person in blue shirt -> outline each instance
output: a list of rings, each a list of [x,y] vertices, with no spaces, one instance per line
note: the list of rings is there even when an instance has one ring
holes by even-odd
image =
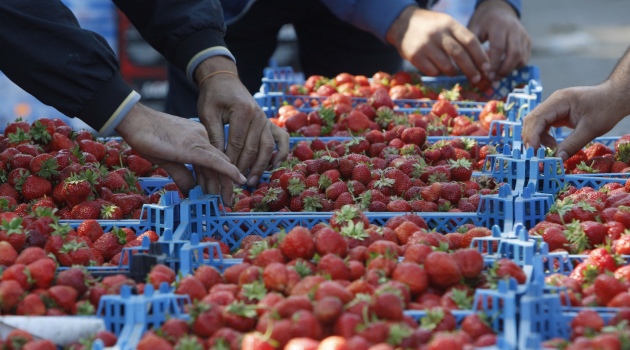
[[[402,69],[404,58],[426,75],[453,75],[463,73],[473,83],[501,78],[517,68],[526,64],[530,54],[530,37],[519,20],[521,5],[520,0],[478,0],[467,28],[449,15],[425,9],[435,1],[409,0],[305,0],[301,1],[281,0],[221,0],[227,28],[225,39],[238,64],[241,80],[251,93],[257,92],[261,85],[262,73],[277,46],[277,35],[283,25],[292,24],[297,35],[299,61],[305,76],[315,75],[333,76],[342,72],[371,76],[378,71],[394,72]],[[169,72],[169,89],[165,111],[189,117],[195,116],[196,87],[187,83],[181,74],[171,68]],[[484,41],[490,42],[488,52],[481,46]]]

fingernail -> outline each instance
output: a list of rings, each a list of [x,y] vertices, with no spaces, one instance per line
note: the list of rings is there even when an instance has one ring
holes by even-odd
[[[495,77],[495,73],[493,72],[489,72],[487,75],[487,76],[489,80],[493,80]]]
[[[471,83],[475,84],[479,82],[481,78],[479,74],[475,74],[471,79]]]
[[[567,160],[568,159],[568,155],[565,151],[562,151],[558,152],[557,156],[561,158],[563,161],[563,162]]]
[[[259,177],[257,176],[252,176],[247,182],[250,187],[253,187],[257,185],[258,183]]]
[[[240,174],[240,181],[241,183],[239,184],[244,184],[247,182],[247,178],[244,175]]]
[[[483,71],[487,72],[485,73],[490,73],[491,69],[491,64],[488,62],[484,63],[483,63],[481,67]]]

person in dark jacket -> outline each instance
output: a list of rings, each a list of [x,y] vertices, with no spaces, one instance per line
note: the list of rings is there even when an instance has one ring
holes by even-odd
[[[219,0],[160,0],[114,1],[136,27],[146,40],[172,64],[183,72],[190,83],[198,86],[198,107],[201,124],[154,110],[139,103],[140,96],[123,81],[115,53],[100,35],[81,28],[72,12],[59,0],[32,1],[20,0],[5,0],[0,3],[0,22],[3,28],[0,32],[0,69],[9,79],[44,103],[55,108],[67,116],[81,119],[105,137],[116,131],[143,156],[167,170],[184,193],[198,183],[206,193],[220,193],[227,204],[231,203],[234,184],[256,183],[270,161],[277,166],[288,155],[288,135],[268,121],[263,112],[239,80],[234,58],[224,43],[225,26]],[[226,149],[223,124],[239,125],[231,129]],[[195,178],[184,164],[192,164],[195,170]],[[277,141],[279,150],[275,158],[271,159]]]
[[[226,42],[237,60],[242,81],[252,94],[259,90],[263,71],[277,46],[277,35],[283,25],[292,24],[296,31],[301,68],[306,76],[317,74],[331,77],[343,72],[370,76],[378,71],[395,72],[401,69],[404,58],[426,75],[455,75],[461,70],[474,84],[483,79],[499,79],[528,62],[530,51],[530,38],[519,20],[521,0],[478,0],[473,14],[467,28],[448,15],[426,9],[438,1],[416,0],[306,0],[302,1],[280,0],[222,0],[222,4],[227,25]],[[192,103],[196,98],[196,89],[174,68],[169,66],[169,87],[165,111],[195,117],[195,110]],[[490,43],[488,53],[481,47],[484,40]]]

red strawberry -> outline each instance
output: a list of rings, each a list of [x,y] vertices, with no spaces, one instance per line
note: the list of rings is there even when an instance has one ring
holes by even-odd
[[[463,276],[461,270],[458,265],[449,254],[444,252],[434,251],[427,256],[424,265],[431,285],[440,288],[445,288],[459,283]]]
[[[301,141],[294,147],[293,152],[293,156],[297,158],[298,160],[303,161],[311,159],[313,159],[314,152],[308,144],[307,142],[303,141]]]
[[[86,200],[92,193],[92,189],[90,184],[84,179],[78,176],[74,175],[65,180],[63,187],[62,192],[64,199],[70,207],[72,207]]]
[[[127,159],[127,166],[130,171],[134,172],[137,177],[142,177],[147,176],[151,172],[153,165],[147,160],[137,155],[130,155]]]
[[[457,117],[458,113],[457,109],[455,107],[450,101],[446,100],[438,100],[433,106],[431,110],[431,112],[439,117],[442,117],[443,115],[447,115],[453,118]]]
[[[449,163],[451,178],[454,181],[459,181],[463,182],[471,179],[473,169],[472,168],[472,163],[464,158],[459,158],[456,160],[449,160]]]
[[[307,260],[311,259],[315,253],[315,244],[312,236],[308,229],[298,226],[289,231],[280,244],[280,248],[283,254],[290,260],[301,258]]]
[[[122,250],[123,246],[127,243],[126,238],[125,232],[121,230],[115,229],[108,233],[103,234],[100,238],[95,241],[93,246],[103,257],[107,261],[111,260],[111,258]]]

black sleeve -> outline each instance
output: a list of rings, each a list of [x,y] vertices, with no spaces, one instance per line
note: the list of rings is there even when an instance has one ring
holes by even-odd
[[[96,130],[100,130],[112,117],[133,92],[121,77],[116,56],[104,38],[93,32],[81,29],[75,17],[69,9],[58,0],[1,0],[0,5],[0,68],[12,81],[44,103],[53,107],[69,117],[78,117]]]
[[[126,15],[147,42],[165,57],[171,63],[186,72],[189,64],[195,55],[208,48],[219,46],[226,46],[223,38],[225,30],[222,8],[219,0],[113,0],[119,9]]]

